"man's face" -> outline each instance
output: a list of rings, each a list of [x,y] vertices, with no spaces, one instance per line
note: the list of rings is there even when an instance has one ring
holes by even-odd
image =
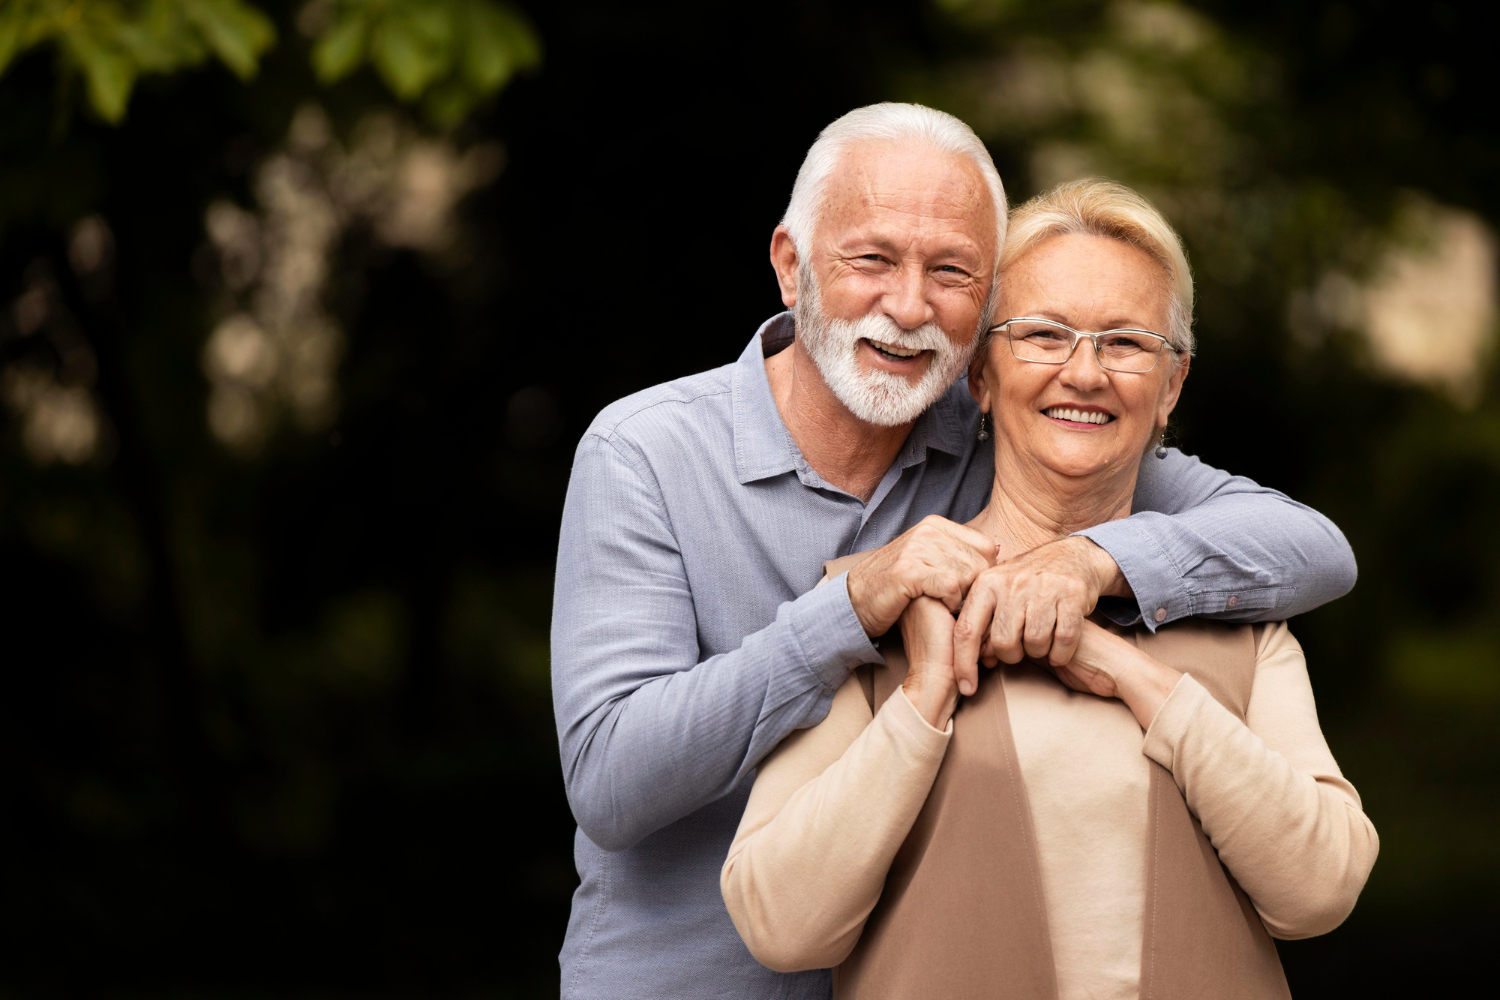
[[[997,247],[994,206],[980,170],[966,158],[925,148],[870,142],[848,152],[829,180],[824,204],[807,259],[799,262],[797,313],[799,335],[834,392],[858,418],[886,427],[908,423],[934,402],[964,369],[981,321]]]

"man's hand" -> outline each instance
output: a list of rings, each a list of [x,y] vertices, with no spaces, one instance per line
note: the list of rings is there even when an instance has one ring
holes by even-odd
[[[1046,544],[984,571],[975,579],[955,626],[955,663],[972,663],[979,660],[992,667],[998,662],[1017,663],[1025,656],[1046,660],[1054,666],[1067,663],[1074,657],[1084,621],[1101,596],[1128,596],[1130,590],[1119,568],[1107,552],[1084,536],[1072,536]]]
[[[937,599],[952,612],[957,612],[977,574],[995,564],[996,546],[992,539],[980,532],[932,514],[849,570],[847,586],[851,604],[866,633],[873,637],[887,633],[911,601],[922,594]]]

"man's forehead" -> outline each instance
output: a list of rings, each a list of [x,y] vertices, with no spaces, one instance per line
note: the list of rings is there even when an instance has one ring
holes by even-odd
[[[842,226],[879,223],[881,219],[944,223],[962,230],[979,243],[992,244],[995,236],[995,212],[989,188],[977,164],[966,156],[923,145],[874,141],[859,144],[846,151],[827,179],[824,208],[827,222]]]

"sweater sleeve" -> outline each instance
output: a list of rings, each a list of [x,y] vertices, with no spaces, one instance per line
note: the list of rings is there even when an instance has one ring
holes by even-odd
[[[1343,777],[1321,732],[1302,650],[1283,622],[1259,629],[1256,675],[1244,724],[1186,674],[1157,713],[1146,735],[1144,751],[1171,773],[1223,863],[1247,893],[1271,935],[1284,939],[1308,938],[1335,929],[1352,910],[1376,858],[1379,840],[1354,787]]]
[[[763,762],[721,875],[721,888],[729,914],[753,956],[767,967],[784,972],[835,966],[851,953],[881,893],[889,867],[926,800],[952,734],[952,723],[941,733],[925,722],[900,689],[887,700],[873,719],[857,678],[851,675],[836,694],[828,716],[818,726],[792,735]]]

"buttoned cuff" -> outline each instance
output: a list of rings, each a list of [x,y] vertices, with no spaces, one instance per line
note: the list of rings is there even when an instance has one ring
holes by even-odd
[[[847,679],[850,670],[862,664],[884,664],[883,659],[867,635],[852,607],[847,588],[847,573],[841,573],[798,598],[791,606],[791,622],[806,665],[832,691]]]
[[[1128,626],[1143,622],[1153,633],[1160,625],[1192,614],[1191,600],[1182,571],[1153,535],[1127,518],[1102,523],[1075,533],[1088,538],[1107,552],[1115,560],[1135,596],[1134,607],[1125,601],[1101,602],[1100,610],[1116,624]]]
[[[1172,773],[1179,748],[1190,726],[1203,710],[1207,701],[1217,704],[1207,690],[1188,674],[1183,674],[1157,712],[1145,734],[1143,753]]]

